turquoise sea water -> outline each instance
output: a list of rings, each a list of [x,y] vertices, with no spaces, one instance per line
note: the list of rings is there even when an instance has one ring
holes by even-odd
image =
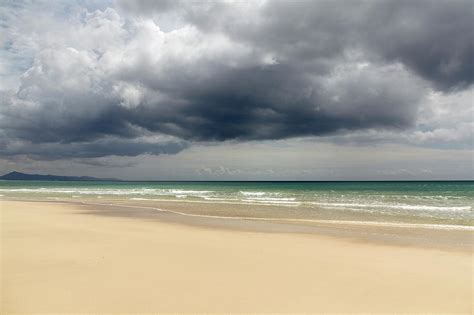
[[[189,202],[217,203],[225,205],[242,204],[267,209],[267,215],[271,218],[273,208],[278,207],[290,217],[300,217],[304,213],[317,218],[319,213],[324,213],[326,218],[332,214],[337,218],[350,216],[351,219],[376,220],[419,222],[471,226],[473,217],[474,195],[474,181],[373,182],[71,182],[49,181],[0,181],[0,198],[35,199],[113,200],[142,201],[151,204],[160,200],[167,200]]]

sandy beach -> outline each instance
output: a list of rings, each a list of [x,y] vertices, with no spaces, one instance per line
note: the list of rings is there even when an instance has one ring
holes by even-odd
[[[0,202],[1,218],[1,284],[2,296],[1,313],[107,313],[198,312],[203,313],[256,312],[315,313],[328,312],[351,313],[357,312],[384,313],[412,312],[417,313],[473,313],[473,269],[472,250],[448,250],[358,241],[332,236],[307,233],[274,233],[242,230],[148,219],[144,216],[125,216],[101,215],[99,209],[63,203],[4,201]]]

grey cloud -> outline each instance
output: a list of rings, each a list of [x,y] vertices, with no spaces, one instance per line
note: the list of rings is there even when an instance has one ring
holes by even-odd
[[[139,161],[131,160],[129,158],[121,157],[128,160],[119,160],[115,157],[98,157],[96,158],[73,158],[72,161],[73,163],[78,164],[95,167],[120,168],[125,168],[134,167],[139,165]]]
[[[96,141],[69,143],[50,143],[34,144],[21,142],[7,144],[3,146],[1,156],[8,158],[12,158],[23,155],[39,160],[53,160],[67,158],[80,158],[84,159],[111,156],[118,156],[131,157],[143,154],[159,155],[162,154],[175,154],[187,148],[189,144],[183,141],[167,141],[155,142],[139,140],[135,140],[131,141],[118,138],[119,139],[103,139]]]
[[[177,8],[177,6],[183,4],[180,0],[162,0],[158,1],[152,0],[137,0],[135,1],[119,1],[121,7],[126,11],[131,11],[145,15],[149,15],[151,13],[163,13]]]
[[[441,1],[435,0],[403,1],[393,0],[366,0],[346,1],[342,0],[292,1],[266,1],[261,7],[254,3],[241,2],[235,7],[235,3],[217,2],[198,2],[202,5],[192,5],[178,1],[167,5],[165,10],[161,5],[153,6],[152,1],[134,1],[134,9],[143,13],[153,14],[167,12],[173,10],[184,19],[206,32],[221,32],[239,41],[244,41],[258,49],[264,49],[273,53],[275,58],[294,63],[313,63],[326,58],[331,59],[352,49],[361,50],[366,58],[381,58],[389,62],[400,62],[434,84],[436,88],[444,90],[463,87],[473,84],[474,77],[474,2],[467,0]]]
[[[412,1],[402,0],[404,1],[387,1],[376,2],[371,11],[368,25],[367,40],[369,48],[390,60],[399,60],[425,78],[435,83],[436,87],[443,90],[457,88],[461,88],[471,85],[474,79],[474,2],[465,0],[443,1],[430,0]]]

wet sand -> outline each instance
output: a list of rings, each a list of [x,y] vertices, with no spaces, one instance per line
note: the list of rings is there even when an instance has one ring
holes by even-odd
[[[438,248],[419,242],[414,246],[406,239],[400,243],[385,241],[383,237],[388,232],[369,233],[374,241],[362,237],[354,238],[354,231],[329,233],[338,227],[305,227],[295,234],[292,225],[242,221],[227,224],[225,220],[198,220],[165,213],[148,213],[145,209],[132,211],[117,206],[77,205],[66,203],[26,202],[0,200],[2,249],[1,253],[2,269],[1,279],[2,297],[1,313],[67,313],[208,312],[220,313],[237,312],[345,312],[375,312],[472,313],[472,293],[473,269],[472,251],[464,245],[453,250],[446,245]],[[441,239],[452,233],[431,234],[412,229],[401,233],[418,235],[417,239],[434,235]],[[472,237],[470,233],[455,233],[454,242]]]
[[[284,233],[314,234],[334,237],[338,239],[343,238],[352,242],[368,242],[376,244],[431,248],[450,251],[472,252],[474,241],[474,230],[472,226],[462,226],[444,225],[447,229],[439,227],[443,225],[423,224],[416,222],[400,223],[383,221],[384,217],[378,218],[382,221],[375,221],[373,216],[366,218],[362,215],[347,217],[342,220],[337,218],[313,215],[313,217],[297,216],[302,210],[298,208],[294,210],[291,218],[288,218],[289,207],[247,205],[228,203],[188,202],[162,200],[146,201],[112,200],[114,199],[73,201],[65,199],[65,202],[75,205],[80,205],[92,215],[138,218],[209,228],[220,228],[246,231]]]

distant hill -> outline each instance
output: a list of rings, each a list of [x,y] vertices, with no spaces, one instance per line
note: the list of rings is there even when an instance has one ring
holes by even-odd
[[[118,179],[110,178],[98,178],[86,176],[79,176],[81,177],[73,176],[64,176],[50,175],[28,174],[22,173],[14,171],[0,177],[0,180],[33,180],[56,181],[119,181]]]

